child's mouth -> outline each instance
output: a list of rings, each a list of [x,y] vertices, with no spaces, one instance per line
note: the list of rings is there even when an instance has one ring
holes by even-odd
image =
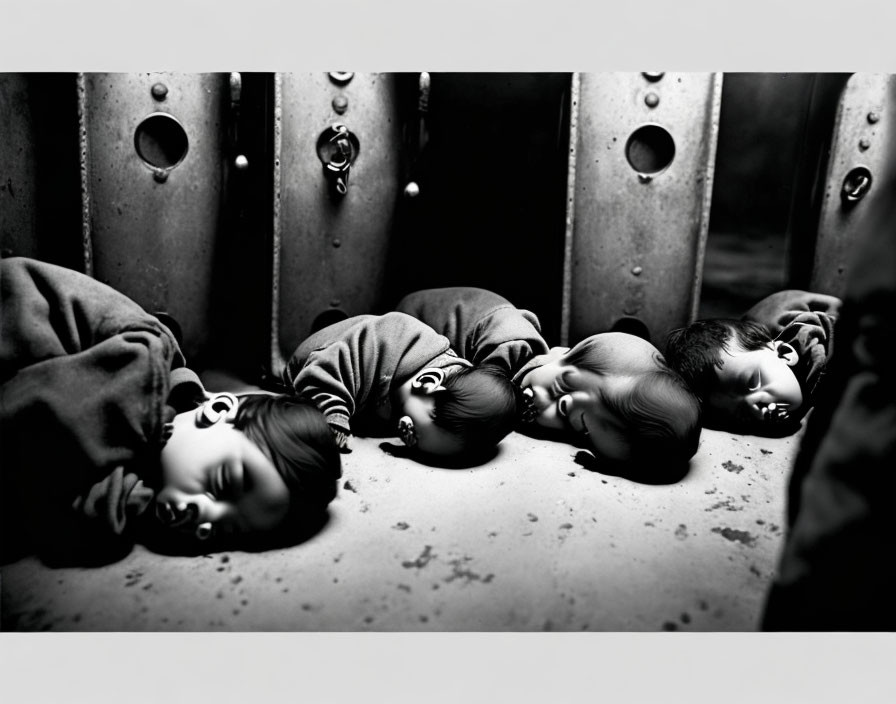
[[[520,414],[521,421],[524,423],[530,423],[534,422],[539,412],[535,404],[535,396],[531,387],[526,387],[522,389],[522,408]]]
[[[194,523],[198,517],[198,506],[193,503],[186,504],[182,503],[175,505],[165,502],[157,502],[155,506],[155,516],[165,525],[171,527],[177,527],[189,524]]]

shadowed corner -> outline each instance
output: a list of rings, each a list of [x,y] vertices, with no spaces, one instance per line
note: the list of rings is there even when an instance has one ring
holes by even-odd
[[[435,456],[431,457],[417,452],[405,445],[387,442],[383,442],[378,445],[381,450],[392,457],[409,459],[425,466],[442,469],[471,469],[479,467],[498,457],[501,452],[500,445],[489,449],[485,451],[472,454],[466,454],[461,457],[440,458]]]
[[[581,450],[574,455],[574,461],[588,471],[608,476],[620,477],[636,483],[652,485],[661,485],[674,484],[682,480],[688,473],[691,462],[671,463],[659,467],[656,463],[623,463],[606,460],[598,460],[592,452]]]

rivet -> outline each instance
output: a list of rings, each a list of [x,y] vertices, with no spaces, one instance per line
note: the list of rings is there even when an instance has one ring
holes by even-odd
[[[655,82],[659,81],[664,76],[664,72],[642,72],[642,74],[648,81]]]
[[[653,178],[651,174],[638,173],[638,178],[640,182],[646,184],[651,182]]]
[[[632,268],[631,273],[636,276],[638,276],[643,272],[643,268],[640,266],[636,266]]]
[[[234,160],[234,165],[237,170],[243,171],[247,169],[249,164],[248,160],[245,155],[239,154]]]
[[[879,114],[873,111],[868,113],[867,119],[870,124],[874,124],[878,122],[880,118]]]
[[[339,248],[341,245],[341,240],[337,238],[332,240],[332,244],[334,248]]]
[[[867,150],[870,146],[870,141],[866,138],[861,138],[859,144],[859,149],[863,151]]]
[[[166,85],[160,82],[154,84],[151,89],[152,95],[155,99],[160,101],[165,99],[168,93],[168,89]]]
[[[335,298],[330,301],[330,306],[332,307],[336,307],[340,306],[342,300]]]
[[[164,170],[159,169],[159,170],[154,171],[153,176],[156,182],[163,183],[167,181],[168,177],[168,172]]]
[[[659,98],[657,94],[650,92],[645,97],[645,102],[648,107],[652,108],[656,107],[659,103]]]
[[[335,96],[332,101],[332,106],[335,112],[340,115],[345,113],[348,107],[348,101],[346,97],[341,95]]]
[[[420,191],[419,187],[417,183],[411,180],[406,186],[404,190],[404,195],[410,198],[414,198],[418,196]]]

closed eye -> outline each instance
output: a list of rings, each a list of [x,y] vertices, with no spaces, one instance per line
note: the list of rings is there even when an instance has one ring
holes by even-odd
[[[217,467],[212,473],[210,483],[211,494],[218,500],[222,498],[226,490],[224,476],[225,466],[222,464]]]
[[[568,384],[566,380],[567,372],[564,372],[556,377],[551,386],[552,397],[557,398],[572,392],[572,388]]]
[[[214,474],[213,493],[218,500],[235,499],[236,486],[233,472],[230,466],[226,463],[219,466],[217,470]],[[243,484],[247,482],[245,474]]]
[[[758,367],[752,371],[747,379],[747,391],[756,391],[760,389],[762,385],[762,381],[760,369]]]

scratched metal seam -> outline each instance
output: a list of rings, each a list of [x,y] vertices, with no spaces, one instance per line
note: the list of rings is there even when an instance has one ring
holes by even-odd
[[[579,72],[574,72],[571,77],[570,102],[569,146],[567,178],[567,195],[564,249],[560,345],[568,345],[570,321],[572,262],[571,264],[573,244],[575,215],[574,211],[575,203],[578,112],[579,108],[580,76]]]
[[[90,222],[91,214],[91,206],[89,186],[89,146],[87,124],[86,73],[78,73],[77,78],[78,107],[80,163],[82,238],[82,249],[84,273],[93,277],[93,256],[92,235]]]
[[[285,364],[279,345],[279,300],[281,232],[281,161],[282,139],[282,84],[281,73],[274,73],[274,168],[273,181],[274,199],[273,206],[272,285],[271,334],[270,344],[271,348],[271,373],[277,377],[281,376]]]
[[[723,74],[718,72],[712,75],[712,98],[710,110],[710,130],[708,150],[705,165],[704,187],[702,196],[701,217],[700,227],[697,239],[697,246],[693,286],[691,296],[691,308],[689,314],[689,323],[696,319],[699,307],[705,257],[705,252],[708,235],[717,148],[723,78]]]

